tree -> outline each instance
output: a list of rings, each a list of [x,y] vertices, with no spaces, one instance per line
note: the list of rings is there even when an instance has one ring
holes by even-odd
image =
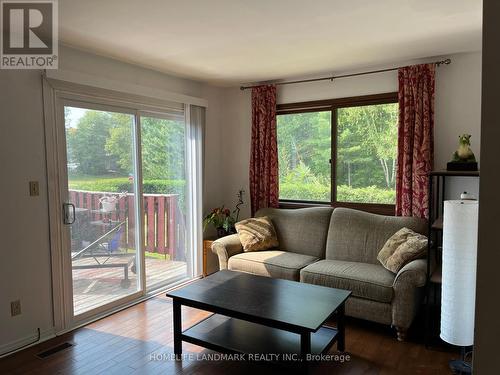
[[[364,166],[372,162],[372,159],[364,152],[363,147],[359,142],[359,133],[357,129],[353,129],[346,123],[342,120],[342,116],[339,116],[338,127],[338,139],[337,143],[338,147],[337,156],[337,185],[343,184],[352,185],[354,171],[358,166],[358,173],[355,175],[357,184],[366,185],[368,176],[364,171],[365,168],[359,168],[360,166]]]
[[[397,148],[397,104],[384,104],[367,106],[345,108],[338,110],[339,138],[339,156],[342,161],[357,164],[364,164],[369,168],[374,168],[373,161],[378,162],[384,179],[383,184],[387,188],[392,189],[394,185]],[[381,185],[378,181],[377,185]]]
[[[150,117],[141,117],[142,154],[143,162],[143,172],[146,177],[153,179],[185,179],[185,125],[183,121],[177,121],[168,119],[161,119]]]
[[[112,123],[109,130],[109,136],[106,141],[104,146],[106,151],[109,155],[112,155],[117,162],[120,172],[127,174],[133,173],[133,162],[134,158],[133,153],[133,145],[132,141],[133,137],[133,127],[134,123],[131,115],[116,113],[112,113],[110,116]]]
[[[184,139],[185,135],[184,122],[167,119],[163,119],[141,116],[141,130],[142,170],[144,179],[184,179],[185,173],[184,155],[185,149]],[[133,159],[131,154],[132,146],[132,139],[131,126],[121,119],[122,114],[114,114],[114,124],[110,132],[110,136],[106,143],[106,149],[109,153],[117,158],[118,164],[122,170],[131,173],[133,169]]]
[[[278,125],[277,129],[278,143],[278,155],[279,161],[280,177],[284,177],[302,164],[308,167],[313,175],[325,183],[329,183],[330,177],[330,164],[329,164],[331,144],[331,124],[329,111],[284,115],[278,116]]]
[[[75,164],[78,172],[82,174],[93,175],[101,175],[109,173],[111,170],[126,175],[133,173],[133,145],[134,119],[132,115],[120,113],[89,110],[79,119],[77,124],[70,124],[71,110],[66,106],[65,111],[68,151],[68,161]],[[185,128],[184,121],[173,119],[163,119],[145,116],[141,116],[141,130],[142,170],[144,179],[177,179],[181,180],[185,178]]]
[[[77,171],[83,174],[94,175],[105,174],[113,163],[113,158],[107,153],[105,147],[112,124],[112,119],[109,113],[101,111],[87,111],[79,120],[76,126],[67,128],[67,144],[69,161],[76,164]]]

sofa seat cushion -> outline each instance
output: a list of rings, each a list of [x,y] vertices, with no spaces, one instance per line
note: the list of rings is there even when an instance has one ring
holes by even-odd
[[[316,257],[300,254],[276,250],[270,250],[268,251],[248,252],[235,255],[229,258],[228,265],[228,269],[236,271],[240,271],[269,277],[299,281],[300,275],[300,270],[310,264],[318,260]]]
[[[379,264],[373,264],[356,262],[332,260],[321,260],[302,269],[300,273],[300,281],[308,283],[352,291],[352,295],[356,297],[368,299],[379,302],[390,303],[393,297],[393,283],[396,276]]]

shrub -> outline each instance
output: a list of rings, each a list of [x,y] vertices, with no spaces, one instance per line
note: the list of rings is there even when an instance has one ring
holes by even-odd
[[[281,183],[279,187],[279,197],[283,199],[319,201],[330,202],[330,190],[329,186],[324,185],[316,183],[311,184],[295,183]]]
[[[95,191],[102,192],[115,192],[115,193],[127,191],[127,192],[131,191],[131,183],[129,182],[127,177],[111,178],[100,179],[97,176],[95,180],[84,180],[74,179],[69,181],[69,188],[75,190]],[[129,185],[126,188],[125,185]]]
[[[360,188],[356,188],[350,187],[346,185],[341,185],[337,187],[337,200],[340,201],[354,202],[365,203],[371,203],[394,204],[395,202],[396,194],[395,190],[383,189],[375,186],[371,186]]]
[[[341,185],[337,187],[337,200],[347,202],[370,203],[395,204],[395,191],[379,188],[375,186],[371,186],[359,188],[350,187],[346,185]],[[311,184],[289,183],[280,183],[280,198],[283,199],[319,201],[330,202],[330,187],[325,185],[315,183]]]
[[[97,177],[92,180],[70,180],[69,185],[69,189],[112,193],[133,192],[133,184],[127,177],[111,178],[106,178],[100,179]],[[167,180],[152,179],[143,181],[143,194],[178,194],[178,205],[182,212],[184,210],[185,196],[185,190],[186,182],[183,180]]]
[[[133,192],[133,184],[125,177],[103,179],[99,181],[98,177],[94,180],[70,180],[69,187],[70,189],[91,191],[108,192],[116,193],[123,192]],[[183,194],[185,187],[185,180],[145,180],[143,183],[143,192],[147,194]]]
[[[74,180],[69,182],[69,188],[73,190],[102,191],[112,193],[124,193],[122,192],[133,193],[133,188],[132,181],[129,181],[127,177],[118,177],[99,180]],[[182,197],[184,197],[184,190],[187,182],[183,180],[145,180],[142,185],[142,187],[144,194],[178,194]]]
[[[182,194],[183,196],[186,184],[184,180],[145,180],[143,183],[143,192],[151,194]]]

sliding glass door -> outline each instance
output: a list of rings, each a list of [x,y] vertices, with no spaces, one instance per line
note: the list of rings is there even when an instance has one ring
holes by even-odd
[[[138,175],[137,164],[134,151],[135,135],[135,115],[118,110],[100,110],[82,107],[77,104],[64,105],[64,118],[66,134],[67,187],[68,201],[64,206],[65,222],[70,232],[71,273],[72,277],[73,314],[77,316],[103,307],[141,291],[140,272],[139,232],[137,225],[137,191],[135,181]]]
[[[153,290],[175,282],[188,276],[188,259],[186,225],[186,192],[188,188],[186,176],[186,129],[185,118],[183,114],[149,114],[140,115],[142,171],[145,212],[145,263],[146,285],[147,290]]]
[[[183,106],[153,111],[64,98],[59,102],[60,116],[64,123],[64,149],[60,156],[65,169],[61,176],[61,193],[63,210],[64,264],[65,279],[70,282],[66,292],[67,308],[74,322],[82,321],[144,296],[149,292],[180,282],[194,276],[192,260],[198,245],[192,241],[193,222],[199,222],[199,213],[192,208],[192,196],[199,183],[191,180],[194,159],[188,157],[188,137],[190,133]]]

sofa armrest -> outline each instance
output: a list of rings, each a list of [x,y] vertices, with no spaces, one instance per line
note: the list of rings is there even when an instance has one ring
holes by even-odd
[[[425,285],[426,279],[427,267],[427,263],[426,259],[417,259],[408,263],[398,272],[394,281],[394,288],[411,286],[416,287],[421,287]]]
[[[239,238],[238,234],[233,234],[220,238],[213,242],[211,248],[213,253],[217,254],[219,261],[220,270],[227,269],[227,263],[229,258],[234,255],[242,252],[243,248]]]
[[[392,305],[392,325],[398,329],[398,340],[403,338],[404,334],[402,333],[400,339],[400,331],[404,332],[409,328],[417,313],[422,301],[423,293],[422,287],[425,286],[426,281],[427,263],[427,259],[418,259],[410,262],[403,267],[397,274],[393,284],[394,294]]]

